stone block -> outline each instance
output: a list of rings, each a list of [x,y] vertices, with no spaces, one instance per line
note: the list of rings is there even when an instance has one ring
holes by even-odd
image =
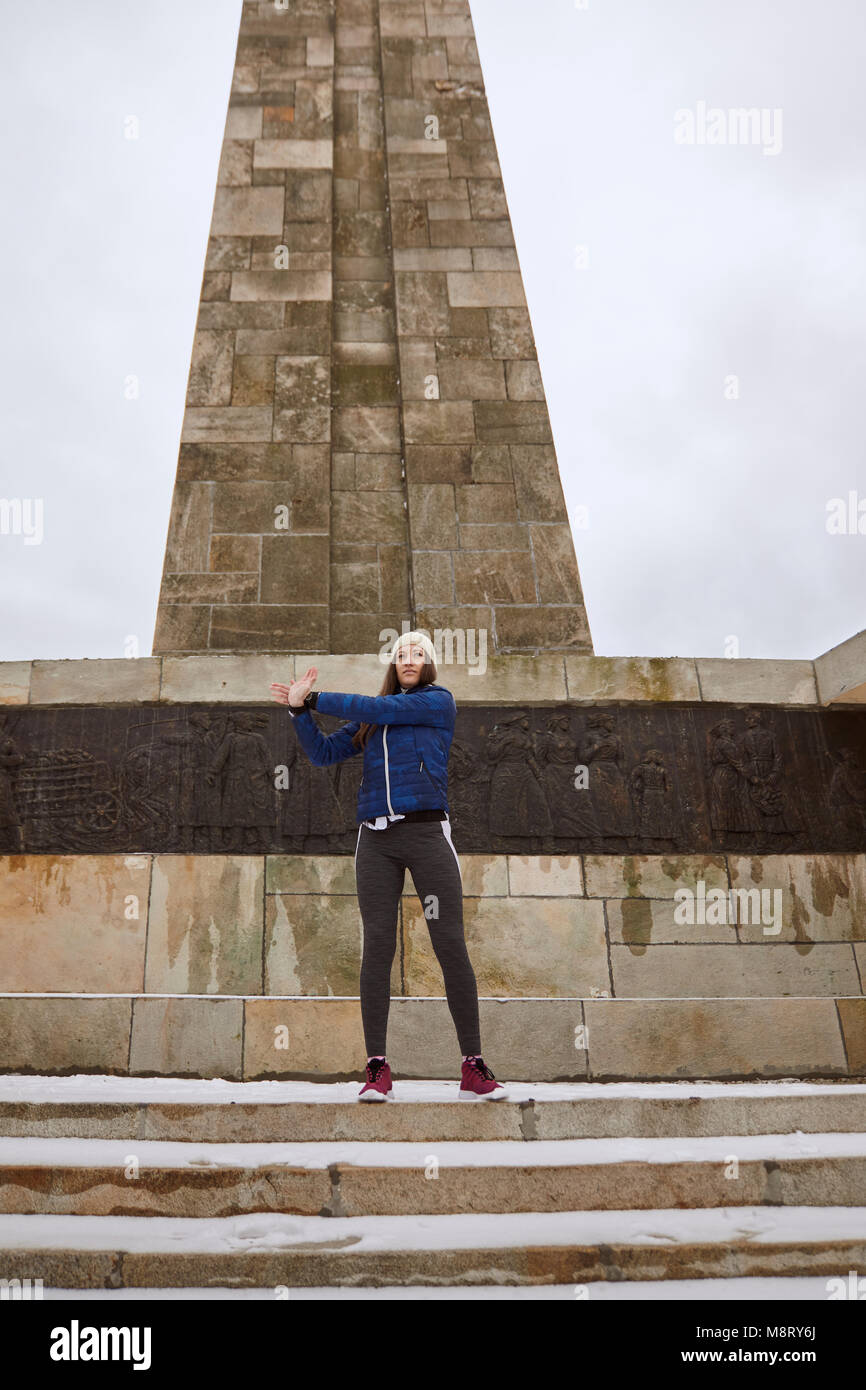
[[[481,994],[501,997],[540,996],[563,997],[589,995],[593,988],[610,989],[602,903],[570,898],[463,898],[465,938]],[[404,907],[404,972],[407,994],[430,997],[445,993],[441,972],[430,942],[436,931],[436,919],[426,920],[421,904]]]
[[[235,704],[261,704],[271,701],[270,684],[276,682],[288,684],[296,676],[294,655],[288,654],[203,654],[194,656],[167,657],[163,659],[163,674],[160,699],[168,703],[186,703],[225,702]]]
[[[333,190],[333,180],[330,173],[298,170],[287,170],[285,174],[285,208],[286,230],[290,232],[300,224],[320,224],[322,243],[328,248],[331,244],[331,225]],[[294,244],[290,239],[287,243],[292,250]]]
[[[483,359],[444,360],[437,364],[441,398],[464,401],[481,400],[504,400],[507,395],[502,361]]]
[[[263,106],[239,106],[231,105],[228,110],[225,128],[225,138],[235,140],[251,140],[260,136],[262,130],[263,114]]]
[[[477,246],[472,249],[472,269],[476,271],[519,271],[519,263],[516,251],[513,247],[501,246]]]
[[[584,1006],[589,1040],[589,1073],[593,1080],[648,1079],[784,1077],[847,1075],[847,1068],[834,1000],[827,998],[798,998],[794,999],[638,1000],[587,1000]]]
[[[448,551],[426,551],[414,547],[412,554],[415,599],[419,603],[449,603],[454,601],[454,584],[451,555]]]
[[[209,568],[214,572],[219,573],[231,572],[246,573],[259,573],[261,558],[261,536],[251,536],[213,535],[211,539]]]
[[[356,890],[353,859],[343,855],[267,855],[266,860],[266,893],[274,894],[354,895]],[[343,657],[330,659],[343,662]],[[368,677],[370,673],[366,669],[363,676]],[[317,662],[317,667],[321,678],[322,672]],[[347,672],[343,679],[351,679]],[[317,680],[317,688],[324,688]]]
[[[457,444],[475,441],[475,423],[472,404],[468,402],[432,400],[423,402],[407,401],[404,406],[404,428],[406,441],[410,444]]]
[[[532,1076],[561,1080],[583,1080],[587,1073],[587,1052],[575,1047],[576,1030],[584,1025],[583,1003],[579,1000],[478,999],[483,1055],[499,1078],[527,1076],[526,1039],[532,1037]],[[445,999],[404,999],[392,1001],[389,1019],[388,1052],[394,1074],[404,1078],[459,1077],[460,1047]]]
[[[853,952],[849,944],[816,944],[805,956],[792,944],[766,941],[762,944],[698,945],[651,944],[639,953],[624,945],[611,944],[610,952],[615,994],[620,997],[643,998],[711,998],[845,995],[860,992]]]
[[[397,330],[400,335],[422,337],[431,337],[441,333],[448,334],[450,327],[449,305],[446,272],[420,271],[395,271],[395,287],[397,311]]]
[[[275,367],[274,358],[270,356],[239,355],[234,357],[231,396],[231,403],[235,405],[263,405],[272,404],[274,397],[274,387]]]
[[[372,542],[387,541],[397,544],[405,540],[405,516],[401,492],[373,491],[368,492],[334,493],[332,500],[332,538],[335,543],[357,542],[367,540]]]
[[[395,249],[393,256],[395,271],[472,271],[472,254],[468,248],[430,248],[423,245],[415,248]]]
[[[701,700],[694,658],[618,657],[565,654],[565,665],[569,699],[577,703],[598,703],[606,701],[649,702],[653,703],[670,701],[691,702]]]
[[[151,860],[148,855],[46,855],[9,855],[0,859],[0,975],[4,989],[14,993],[112,993],[138,992],[142,987]]]
[[[324,271],[286,269],[235,272],[232,276],[231,297],[232,301],[329,301],[332,296],[332,277],[330,272]]]
[[[232,403],[232,378],[234,354],[233,334],[229,331],[200,330],[195,333],[187,393],[187,406],[213,406],[228,405]]]
[[[413,549],[423,547],[444,550],[453,550],[457,543],[457,528],[453,486],[449,484],[427,484],[423,486],[409,485],[408,494],[410,531],[413,539]]]
[[[492,308],[488,310],[489,329],[492,355],[496,358],[524,361],[535,357],[535,344],[528,312],[523,308]]]
[[[386,453],[399,451],[401,446],[398,409],[394,407],[355,406],[334,410],[333,443],[336,450],[350,450],[354,452]]]
[[[582,594],[570,527],[564,524],[531,524],[529,528],[536,572],[538,597],[544,603],[582,603]]]
[[[268,894],[266,908],[265,945],[265,991],[268,995],[351,996],[358,990],[363,942],[363,932],[357,897],[305,894]],[[391,981],[392,994],[401,995],[400,953],[396,950],[398,935],[395,927],[395,952]]]
[[[283,517],[282,508],[291,508],[294,490],[291,480],[286,479],[260,482],[218,482],[213,487],[213,531],[220,534],[246,534],[277,535],[276,522]]]
[[[838,999],[837,1006],[851,1075],[863,1076],[866,1072],[866,999]]]
[[[328,611],[326,606],[302,605],[275,605],[267,606],[251,605],[219,605],[212,609],[210,643],[211,649],[233,651],[260,651],[264,648],[290,653],[297,651],[320,651],[328,641]]]
[[[401,391],[403,400],[427,400],[426,394],[429,377],[438,377],[436,350],[434,342],[429,339],[418,339],[400,338],[400,365]]]
[[[703,700],[715,702],[770,702],[789,705],[814,705],[818,703],[813,664],[807,661],[783,660],[708,658],[697,657],[696,664]]]
[[[359,999],[273,999],[246,1000],[245,1015],[244,1080],[275,1078],[290,1075],[296,1078],[308,1077],[317,1081],[340,1080],[363,1075],[366,1060]]]
[[[30,701],[32,705],[103,704],[138,704],[158,700],[161,669],[159,657],[136,658],[63,660],[59,661],[35,661],[32,666]]]
[[[723,855],[624,855],[587,855],[584,859],[587,896],[608,898],[639,897],[672,900],[677,889],[684,888],[696,893],[698,881],[703,881],[708,888],[728,889],[726,861]]]
[[[470,701],[486,704],[523,705],[527,703],[556,702],[566,699],[562,654],[542,652],[535,656],[493,654],[492,634],[487,633],[483,669],[478,662],[481,641],[476,634],[471,644],[464,628],[462,643],[445,635],[452,628],[459,631],[456,624],[449,624],[438,620],[441,615],[435,614],[437,621],[426,629],[432,633],[435,626],[444,633],[439,640],[444,659],[440,667],[440,678],[452,692],[458,705]],[[467,652],[476,661],[474,666],[466,660]]]
[[[506,858],[508,869],[509,893],[519,897],[582,897],[584,892],[581,859],[577,855],[549,856],[508,854]]]
[[[456,488],[456,496],[458,511],[462,522],[472,523],[495,522],[512,523],[517,522],[514,488],[510,483],[498,484],[473,483],[468,485],[461,485]]]
[[[270,441],[272,434],[272,408],[263,406],[249,407],[219,407],[185,408],[181,439],[185,443],[201,443]]]
[[[161,598],[158,609],[154,641],[154,652],[200,652],[207,650],[209,639],[210,609],[206,606],[168,605]]]
[[[545,397],[540,372],[537,361],[529,360],[507,360],[506,365],[507,393],[509,399],[519,401],[543,401]]]
[[[241,1080],[242,1076],[244,1000],[240,999],[190,999],[139,998],[134,1003],[129,1068],[130,1075],[163,1075]]]
[[[793,855],[729,856],[732,889],[751,894],[748,904],[743,900],[741,935],[743,940],[765,940],[759,915],[771,916],[777,901],[781,903],[782,930],[774,940],[802,942],[802,949],[807,950],[809,941],[866,941],[866,856],[839,854]],[[776,899],[774,890],[779,890],[781,897]]]
[[[592,644],[584,605],[514,605],[498,607],[496,611],[496,628],[499,644],[505,652],[518,652],[543,647],[591,650]]]
[[[286,535],[262,538],[261,591],[250,596],[263,604],[275,604],[297,602],[327,605],[329,598],[328,567],[329,563],[329,537],[325,535]]]
[[[483,550],[494,551],[500,549],[530,551],[529,535],[528,528],[519,523],[469,524],[461,522],[459,528],[460,548],[464,550]]]
[[[506,442],[512,442],[511,454],[513,475],[520,517],[522,521],[568,522],[555,453],[551,445],[525,444],[516,439],[512,441],[506,438]],[[498,435],[499,429],[494,427],[489,433]],[[516,405],[511,409],[526,409]],[[505,436],[510,433],[506,427]]]
[[[302,443],[324,443],[330,441],[331,383],[330,359],[326,357],[277,357],[274,392],[274,439]]]
[[[220,574],[216,573],[172,574],[163,576],[161,596],[164,603],[194,605],[212,603],[251,602],[258,598],[259,588],[259,575],[257,571],[245,574]]]
[[[498,401],[479,401],[475,407],[475,417],[477,438],[480,443],[506,443],[516,446],[550,445],[552,439],[548,415],[545,403]],[[536,518],[527,516],[523,519],[567,520],[563,502],[559,502],[559,507],[562,514]],[[529,490],[525,473],[520,473],[525,495]],[[561,483],[556,469],[556,482],[561,499]],[[543,477],[536,486],[535,498],[544,483]],[[515,465],[515,480],[519,470]]]
[[[247,236],[252,235],[279,235],[283,226],[284,192],[282,187],[217,188],[215,198],[211,226],[211,235]]]
[[[0,1069],[5,1072],[35,1074],[126,1074],[129,1054],[132,1001],[128,998],[102,998],[12,997],[0,995]]]
[[[30,690],[31,672],[31,663],[26,661],[6,661],[0,663],[0,705],[15,705],[28,703]]]
[[[197,994],[259,994],[262,987],[262,942],[264,898],[264,861],[259,855],[157,855],[154,860],[149,911],[145,987],[149,993]]]
[[[333,141],[325,139],[310,140],[296,139],[258,139],[254,141],[253,164],[254,169],[331,169],[333,165]]]
[[[456,271],[447,273],[447,286],[449,303],[456,307],[502,307],[525,306],[525,298],[520,273],[491,271],[467,273]]]
[[[536,597],[536,585],[531,556],[525,551],[499,551],[482,552],[460,551],[454,554],[454,575],[458,603],[472,605],[486,602],[501,603],[531,603]]]
[[[819,700],[822,705],[839,704],[858,704],[866,701],[866,629],[836,646],[814,660],[814,668]]]
[[[714,914],[724,916],[725,920],[719,923],[700,922],[697,908],[694,914],[696,921],[692,924],[677,920],[686,914],[677,911],[678,905],[671,894],[670,899],[639,896],[606,900],[606,910],[611,943],[620,943],[628,947],[634,955],[644,955],[649,944],[670,943],[702,944],[707,942],[731,943],[737,940],[736,926],[729,921],[726,913]]]

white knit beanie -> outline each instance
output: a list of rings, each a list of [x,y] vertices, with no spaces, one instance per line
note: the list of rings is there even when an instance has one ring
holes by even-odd
[[[435,663],[435,650],[429,637],[421,631],[410,631],[397,637],[391,647],[389,660],[393,662],[396,658],[399,649],[405,645],[417,645],[422,648],[429,662]]]

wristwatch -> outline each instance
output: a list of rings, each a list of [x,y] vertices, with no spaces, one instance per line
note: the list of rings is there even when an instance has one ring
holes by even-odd
[[[295,708],[289,704],[287,707],[292,717],[296,718],[305,710],[315,709],[317,704],[318,695],[319,691],[312,691],[306,696],[302,706]]]

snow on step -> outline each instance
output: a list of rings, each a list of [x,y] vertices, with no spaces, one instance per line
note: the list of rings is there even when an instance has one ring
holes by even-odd
[[[380,1253],[392,1251],[445,1251],[545,1247],[586,1247],[628,1245],[659,1247],[704,1244],[725,1247],[746,1242],[751,1246],[866,1241],[866,1207],[742,1207],[713,1209],[359,1217],[352,1218],[292,1216],[270,1213],[224,1218],[190,1218],[106,1216],[0,1216],[0,1251],[62,1251],[167,1254],[227,1254],[280,1253],[303,1247],[306,1253]]]
[[[625,1138],[605,1139],[384,1142],[350,1141],[266,1143],[210,1143],[60,1138],[0,1138],[0,1169],[26,1167],[123,1169],[133,1155],[143,1170],[154,1168],[253,1168],[278,1165],[300,1169],[325,1169],[331,1165],[423,1169],[433,1156],[441,1168],[567,1167],[629,1163],[668,1164],[689,1162],[722,1165],[735,1154],[739,1162],[794,1159],[866,1158],[866,1133],[799,1133],[691,1138]]]
[[[22,1074],[0,1074],[0,1103],[94,1103],[105,1102],[147,1104],[308,1103],[356,1104],[360,1081],[325,1083],[293,1081],[236,1082],[223,1079],[211,1080],[81,1074],[63,1077]],[[584,1100],[702,1098],[720,1097],[761,1098],[776,1096],[866,1095],[866,1084],[839,1082],[815,1083],[793,1079],[744,1082],[703,1081],[661,1082],[537,1082],[509,1082],[504,1078],[510,1100],[518,1102],[532,1099],[538,1102]],[[402,1102],[444,1103],[457,1101],[458,1081],[394,1080],[395,1096]]]

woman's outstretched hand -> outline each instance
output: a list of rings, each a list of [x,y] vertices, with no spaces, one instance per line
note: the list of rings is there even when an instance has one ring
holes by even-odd
[[[306,696],[311,690],[317,678],[317,669],[311,666],[303,676],[293,681],[288,685],[277,683],[272,683],[270,688],[274,699],[281,703],[297,708],[303,705]]]

